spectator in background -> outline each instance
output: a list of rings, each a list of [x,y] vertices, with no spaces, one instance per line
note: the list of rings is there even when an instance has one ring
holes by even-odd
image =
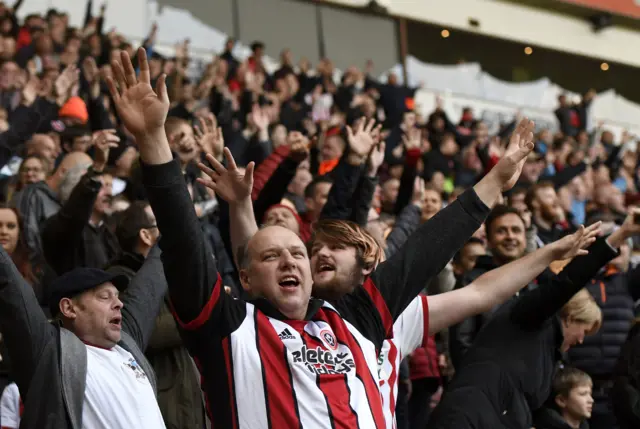
[[[517,210],[503,205],[497,205],[492,211],[485,222],[488,255],[479,256],[476,260],[472,270],[464,274],[456,286],[458,288],[468,285],[481,275],[513,261],[517,260],[525,255],[526,246],[525,225]],[[463,361],[463,357],[482,328],[498,309],[500,307],[495,307],[487,312],[468,319],[450,329],[450,349],[452,361],[455,368],[461,368]],[[535,287],[536,279],[526,286],[521,292],[525,292]],[[516,297],[520,294],[516,293]]]
[[[557,240],[570,232],[573,228],[567,220],[566,215],[561,205],[553,184],[549,182],[540,182],[529,188],[526,199],[526,203],[532,214],[532,224],[536,226],[537,232],[537,241],[539,247],[548,244]]]
[[[534,423],[536,429],[590,429],[587,419],[591,418],[593,403],[592,391],[593,383],[588,374],[575,368],[568,367],[559,370],[554,377],[551,397],[548,406],[536,412]]]
[[[589,374],[593,382],[593,397],[595,401],[589,423],[591,429],[618,429],[611,399],[615,366],[619,358],[621,349],[626,339],[634,317],[634,303],[640,296],[640,267],[630,269],[631,242],[625,242],[620,247],[620,255],[604,267],[586,286],[603,313],[602,327],[597,333],[572,349],[569,354],[569,362],[574,366]]]
[[[5,201],[9,202],[18,197],[17,195],[28,185],[44,181],[50,172],[50,167],[48,161],[44,158],[38,155],[28,155],[22,162],[18,171],[17,181],[14,185],[9,184],[6,193]]]
[[[42,233],[43,252],[51,267],[60,275],[78,266],[97,268],[103,267],[120,252],[117,240],[105,222],[110,212],[113,182],[112,176],[104,173],[110,148],[117,146],[118,137],[111,132],[105,131],[96,135],[94,144],[95,156],[92,166],[80,180],[60,211],[47,220]]]
[[[453,271],[457,279],[461,280],[462,276],[474,269],[478,259],[486,255],[486,248],[483,240],[472,236],[467,243],[457,252],[452,261]]]
[[[83,153],[73,153],[66,156],[56,169],[52,175],[48,177],[43,181],[28,185],[14,202],[15,206],[23,217],[25,230],[24,230],[26,242],[29,249],[32,254],[43,255],[41,234],[45,221],[58,212],[61,207],[59,196],[59,192],[62,184],[68,172],[73,170],[76,167],[83,164],[91,164],[92,160],[89,156]]]
[[[613,387],[611,391],[611,398],[617,421],[622,429],[630,429],[638,427],[640,423],[640,325],[640,319],[636,318],[625,343],[622,348],[619,359],[616,366],[613,381]]]
[[[155,326],[145,354],[156,374],[158,390],[158,403],[167,429],[196,428],[203,428],[205,415],[197,370],[193,361],[184,347],[171,313],[167,299],[166,298],[155,321]],[[148,202],[138,200],[122,213],[115,232],[123,253],[119,258],[113,261],[105,271],[111,273],[126,276],[130,281],[140,269],[159,237],[159,233],[154,215]]]

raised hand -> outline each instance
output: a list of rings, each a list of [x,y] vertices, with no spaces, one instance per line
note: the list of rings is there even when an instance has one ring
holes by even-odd
[[[266,130],[269,124],[269,119],[265,111],[257,105],[254,105],[251,114],[251,118],[254,124],[259,131]]]
[[[360,159],[360,164],[364,161],[370,152],[375,142],[373,132],[375,124],[375,119],[370,119],[367,123],[366,118],[361,118],[357,123],[355,131],[348,125],[347,128],[348,141],[351,154]]]
[[[95,59],[91,56],[87,56],[82,63],[82,69],[83,75],[86,81],[90,84],[94,83],[99,76],[99,70],[96,63]]]
[[[225,167],[210,154],[206,154],[206,158],[214,169],[208,167],[202,163],[198,163],[199,168],[209,179],[198,178],[197,181],[208,188],[212,190],[221,198],[231,204],[250,198],[253,186],[253,174],[255,163],[251,162],[247,166],[244,174],[239,170],[231,153],[228,148],[224,148],[224,155],[227,160],[228,168]]]
[[[422,207],[424,202],[425,187],[425,183],[424,179],[420,177],[416,177],[414,181],[411,203],[417,206]]]
[[[535,123],[524,117],[518,124],[511,137],[508,145],[503,156],[493,169],[499,180],[502,185],[502,192],[506,191],[512,188],[516,183],[520,175],[527,157],[534,148],[533,135]]]
[[[111,78],[107,78],[107,83],[118,114],[125,126],[136,138],[151,135],[164,134],[164,124],[170,104],[165,81],[167,76],[163,74],[158,78],[155,93],[150,84],[150,72],[145,49],[141,47],[138,51],[140,74],[137,78],[129,56],[126,51],[122,51],[119,61],[116,57],[112,63],[113,74],[118,86]]]
[[[576,256],[589,254],[587,249],[596,239],[600,233],[601,222],[598,222],[586,228],[582,226],[573,234],[567,236],[549,245],[551,248],[554,261],[555,260],[561,260],[570,259]]]
[[[26,106],[31,106],[36,99],[38,95],[38,91],[40,86],[40,82],[38,78],[33,74],[29,74],[28,78],[26,82],[21,91],[21,97],[22,95],[21,103]]]
[[[71,64],[65,68],[55,81],[54,85],[56,97],[57,102],[60,106],[65,103],[70,96],[72,88],[78,83],[79,77],[79,72],[75,65]]]
[[[410,129],[407,133],[403,134],[402,139],[404,146],[407,151],[417,149],[421,149],[421,130],[415,127]]]
[[[309,139],[301,133],[297,131],[291,131],[287,137],[287,141],[290,146],[290,150],[289,157],[298,163],[304,161],[308,157],[309,153]]]
[[[380,167],[384,161],[385,155],[385,151],[386,147],[385,142],[381,142],[374,146],[367,162],[368,172],[369,177],[375,177]]]
[[[94,146],[94,162],[93,167],[95,171],[102,172],[108,160],[110,149],[118,147],[120,140],[116,133],[116,130],[112,129],[107,129],[94,132],[92,136],[92,143]]]
[[[203,152],[213,154],[215,158],[219,158],[221,156],[224,145],[224,139],[221,128],[217,126],[217,121],[215,117],[211,112],[205,116],[198,118],[200,124],[195,127],[195,139]]]
[[[617,248],[621,246],[627,239],[640,234],[640,208],[636,207],[629,208],[627,216],[621,227],[612,233],[607,239],[607,241],[612,247]]]

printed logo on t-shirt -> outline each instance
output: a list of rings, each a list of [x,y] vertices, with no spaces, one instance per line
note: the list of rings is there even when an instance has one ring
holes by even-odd
[[[338,346],[337,342],[334,336],[331,331],[325,329],[320,332],[320,337],[323,341],[325,345],[329,348],[333,350],[337,350]]]
[[[320,347],[312,348],[307,348],[307,346],[304,346],[299,350],[292,352],[293,360],[294,363],[303,363],[307,370],[314,374],[343,374],[348,373],[355,369],[354,361],[350,353],[333,353]]]
[[[278,334],[280,339],[282,340],[286,340],[295,339],[291,332],[288,328],[285,328],[283,331]]]
[[[134,372],[136,379],[140,380],[142,379],[146,379],[147,377],[143,369],[142,369],[134,358],[130,358],[128,362],[124,363],[125,366]]]

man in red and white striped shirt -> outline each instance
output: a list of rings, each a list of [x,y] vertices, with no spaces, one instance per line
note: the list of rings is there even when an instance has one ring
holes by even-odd
[[[396,428],[395,413],[398,388],[398,372],[400,361],[420,347],[425,346],[429,337],[455,323],[466,314],[481,306],[501,304],[539,274],[555,259],[569,259],[585,246],[591,243],[590,236],[577,233],[553,244],[553,248],[541,249],[521,259],[484,274],[462,289],[438,295],[415,297],[393,323],[393,336],[386,338],[380,351],[378,362],[379,385],[387,429]],[[311,248],[311,264],[314,281],[313,295],[335,302],[343,294],[350,294],[359,289],[356,279],[364,273],[377,271],[382,254],[374,238],[366,231],[354,223],[331,220],[316,223]],[[444,314],[443,302],[447,302],[452,295],[469,301],[450,302],[451,308]],[[365,288],[372,277],[367,277],[364,281]]]
[[[109,79],[109,88],[120,118],[135,138],[140,150],[144,184],[162,236],[160,243],[172,307],[186,345],[201,370],[208,411],[214,427],[235,428],[382,428],[386,425],[378,385],[377,358],[384,339],[393,337],[393,323],[426,284],[480,226],[502,189],[513,185],[532,146],[529,122],[518,129],[527,136],[478,184],[416,231],[403,250],[374,270],[368,270],[362,286],[330,303],[310,298],[312,283],[310,262],[304,243],[289,230],[276,226],[259,230],[243,248],[239,259],[243,289],[254,298],[247,301],[235,300],[224,293],[220,278],[203,238],[198,220],[178,163],[174,161],[163,127],[169,105],[164,76],[159,79],[156,94],[150,86],[149,70],[144,48],[138,51],[140,73],[139,82],[127,53],[112,64],[117,85]],[[251,213],[252,164],[248,165],[246,175],[241,175],[226,148],[229,169],[225,168],[212,157],[208,158],[216,170],[210,177],[229,187],[213,185],[219,197],[231,194],[241,195],[230,205],[231,219],[240,213]],[[354,133],[349,129],[350,157],[365,160],[373,144],[372,124],[361,124]],[[320,247],[315,254],[320,255],[325,251]]]

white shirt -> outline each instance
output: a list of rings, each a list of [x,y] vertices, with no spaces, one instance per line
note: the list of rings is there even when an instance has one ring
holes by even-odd
[[[18,387],[15,383],[11,383],[5,388],[0,399],[0,425],[4,428],[18,429],[21,421],[20,402],[20,395]]]
[[[132,354],[117,345],[111,350],[87,345],[87,372],[82,421],[82,429],[127,429],[136,428],[155,429],[166,428],[152,387],[145,373],[135,360]]]
[[[385,340],[381,349],[378,362],[379,376],[379,387],[384,407],[385,420],[387,429],[396,429],[397,425],[395,413],[397,399],[400,361],[421,346],[425,346],[428,339],[428,329],[429,318],[428,301],[426,296],[420,295],[414,299],[393,324],[393,338]]]

